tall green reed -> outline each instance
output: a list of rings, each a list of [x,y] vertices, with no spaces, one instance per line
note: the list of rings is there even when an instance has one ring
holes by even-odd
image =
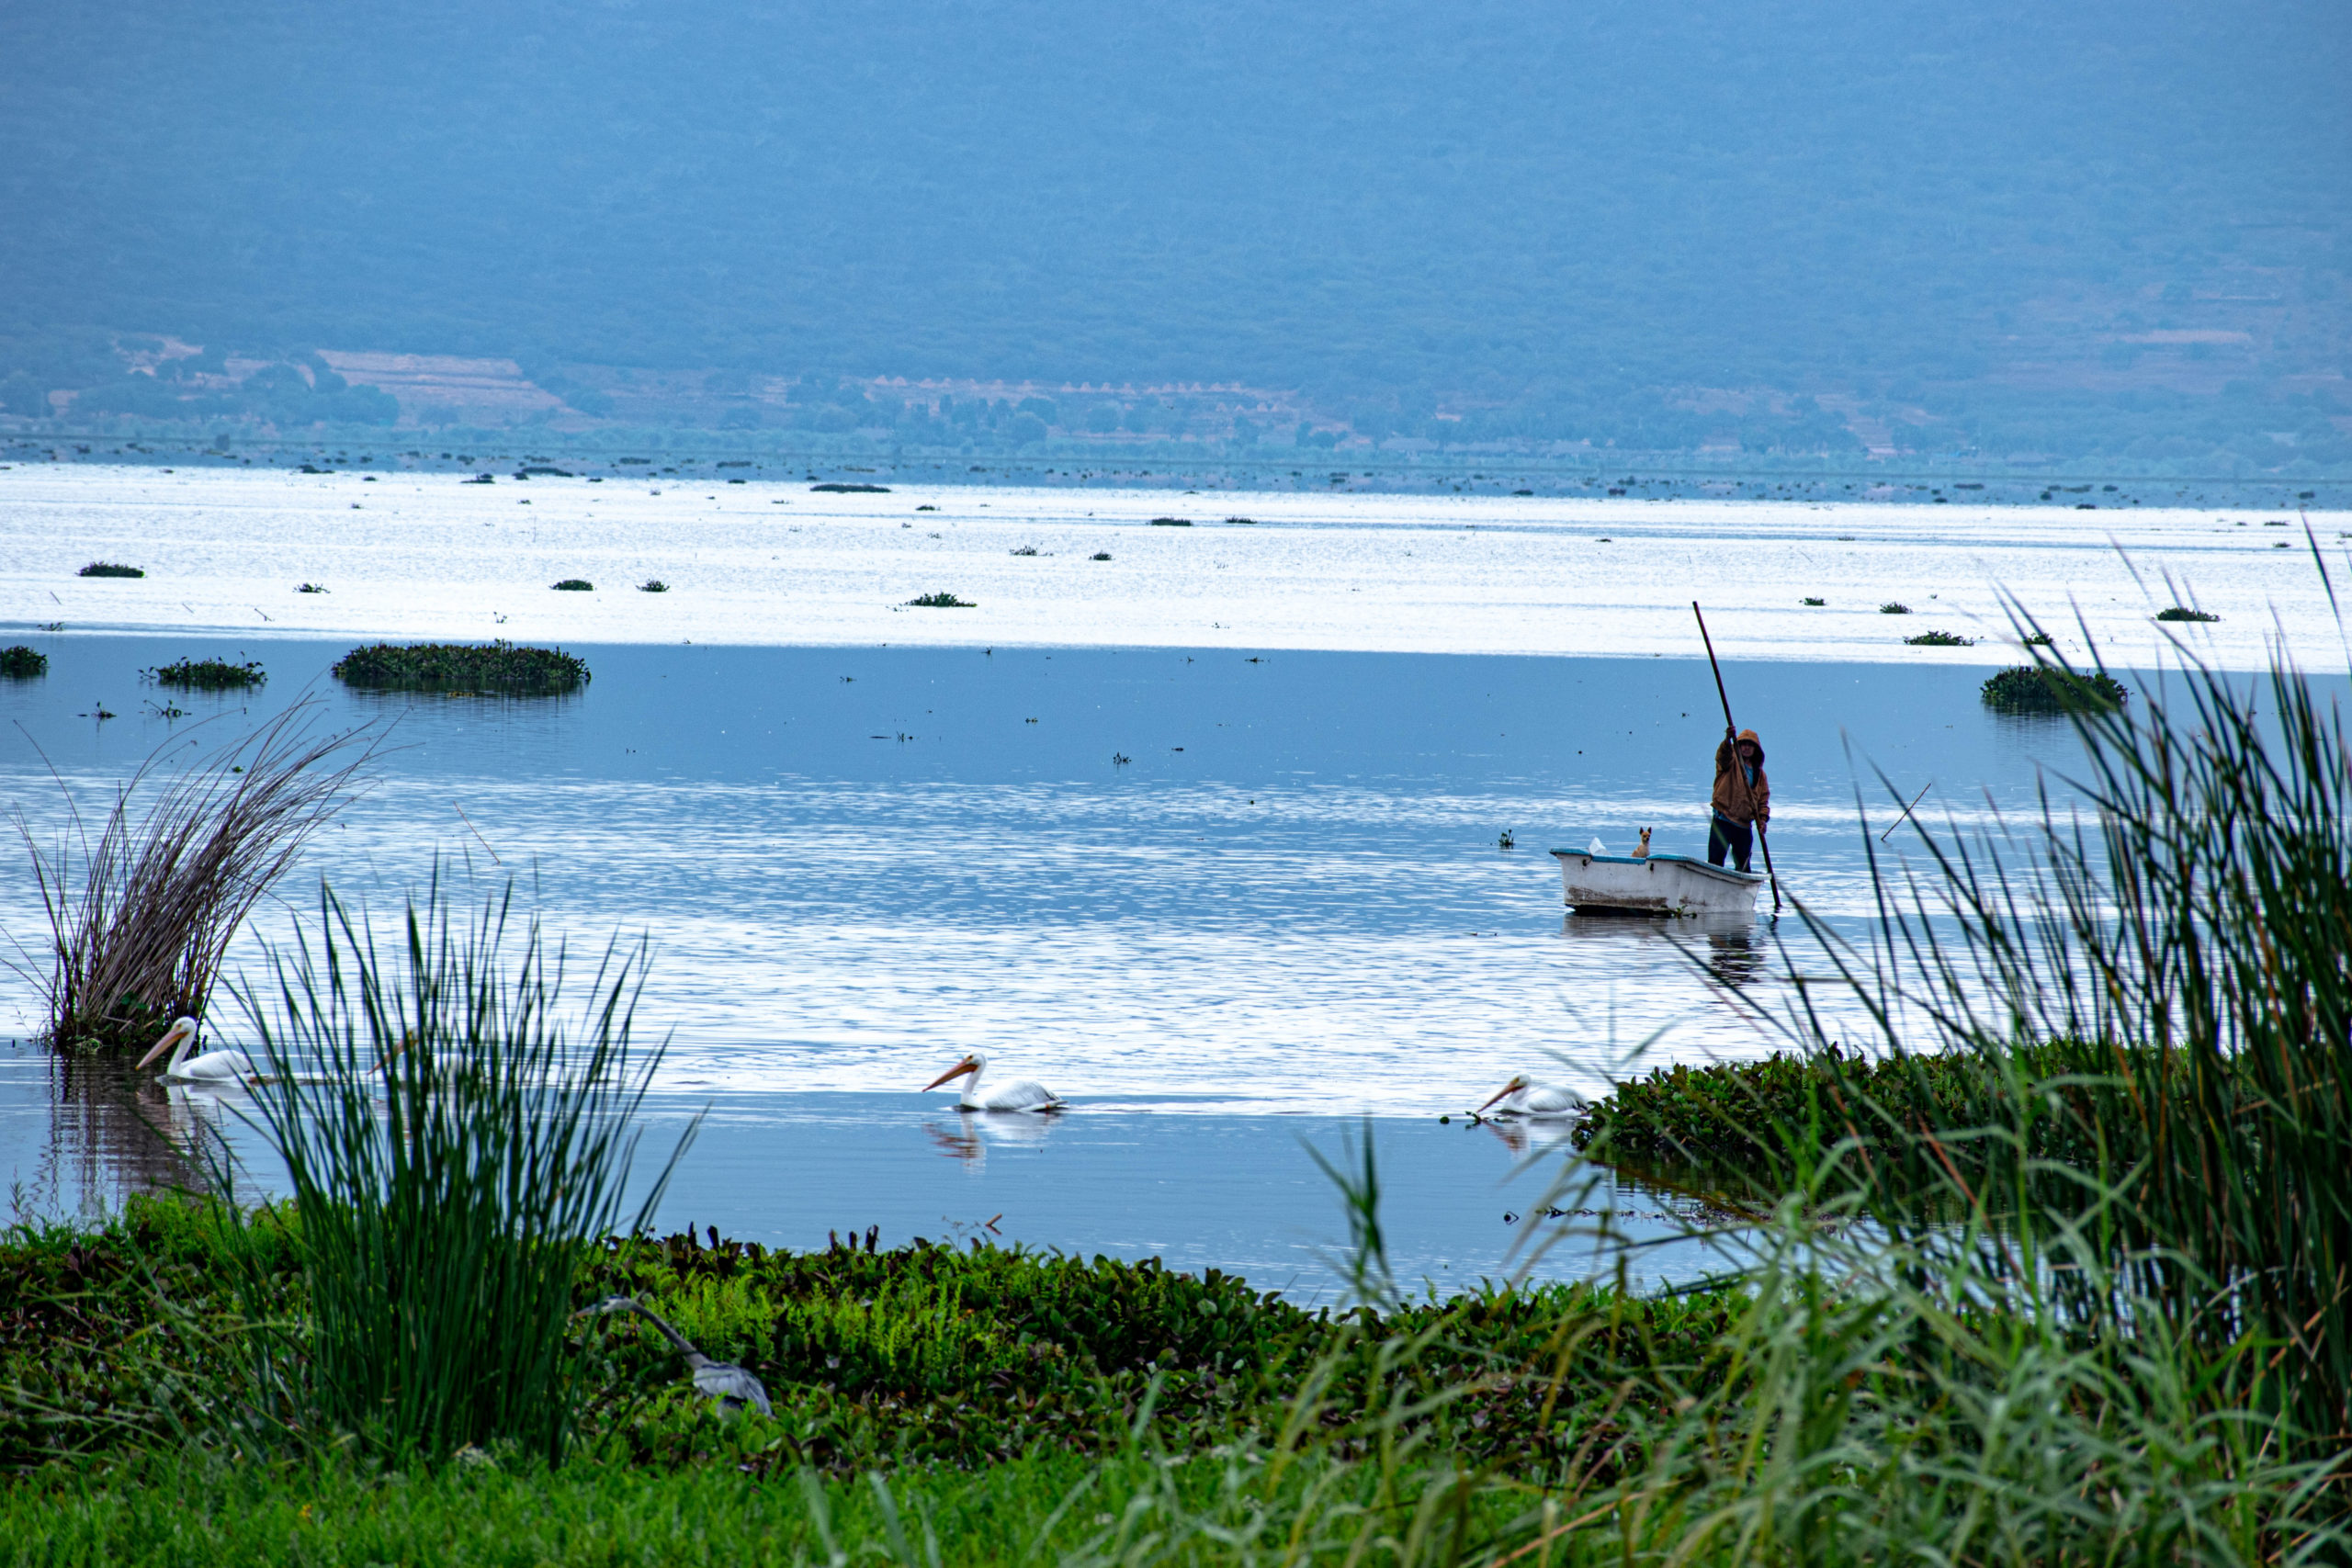
[[[463,912],[436,875],[422,903],[408,903],[397,948],[381,950],[368,923],[322,884],[317,931],[272,954],[267,987],[242,992],[268,1073],[255,1095],[259,1117],[286,1167],[311,1314],[296,1375],[313,1416],[390,1454],[436,1461],[468,1446],[505,1442],[558,1462],[582,1411],[579,1353],[566,1335],[591,1244],[622,1225],[624,1195],[639,1138],[632,1123],[662,1052],[633,1038],[646,950],[608,946],[584,987],[584,1006],[566,1006],[566,952],[514,908],[512,886]],[[694,1130],[691,1125],[624,1227],[641,1229]]]
[[[2086,1323],[2160,1316],[2171,1335],[2217,1356],[2212,1403],[2276,1413],[2278,1439],[2302,1454],[2341,1454],[2352,1441],[2352,748],[2342,714],[2281,651],[2261,678],[2231,677],[2181,655],[2181,671],[2130,711],[2084,705],[2065,716],[2083,746],[2079,773],[2042,795],[2038,820],[1972,839],[1918,825],[1919,866],[1899,876],[1877,866],[1881,903],[1867,953],[1845,947],[1814,921],[1844,966],[1841,989],[1864,1002],[1880,1051],[1900,1062],[1954,1053],[1978,1063],[1985,1090],[1979,1116],[1935,1119],[1828,1053],[1828,1013],[1807,1003],[1792,1027],[1821,1065],[1850,1135],[1826,1153],[1874,1197],[1873,1213],[1899,1228],[1920,1220],[1919,1194],[1933,1189],[1967,1209],[1998,1208],[2010,1230],[2095,1234],[2102,1268],[2057,1280]],[[1825,1151],[1791,1138],[1784,1177]]]

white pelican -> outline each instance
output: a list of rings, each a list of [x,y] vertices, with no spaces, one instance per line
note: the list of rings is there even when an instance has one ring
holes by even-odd
[[[1032,1080],[1017,1080],[983,1089],[981,1079],[987,1065],[984,1054],[975,1051],[925,1087],[925,1093],[961,1076],[970,1075],[959,1099],[959,1111],[1052,1111],[1061,1107],[1064,1102],[1045,1087]]]
[[[716,1361],[702,1353],[673,1326],[633,1297],[609,1297],[577,1315],[633,1312],[648,1320],[678,1351],[687,1363],[694,1386],[729,1414],[749,1404],[765,1416],[773,1416],[771,1401],[759,1377],[734,1364]]]
[[[1524,1075],[1515,1075],[1498,1093],[1477,1110],[1485,1114],[1490,1107],[1500,1106],[1493,1114],[1544,1118],[1571,1116],[1585,1109],[1587,1101],[1574,1090],[1561,1086],[1535,1083]]]
[[[250,1084],[261,1077],[244,1052],[228,1048],[212,1048],[190,1059],[199,1027],[195,1018],[179,1017],[136,1066],[143,1070],[168,1050],[172,1052],[161,1076],[166,1080],[206,1086]]]

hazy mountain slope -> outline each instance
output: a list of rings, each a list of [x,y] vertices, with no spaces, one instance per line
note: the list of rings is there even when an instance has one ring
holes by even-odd
[[[20,359],[72,357],[64,328],[133,329],[261,349],[316,345],[622,364],[1091,379],[1236,378],[1371,400],[1408,423],[1440,394],[1570,412],[1656,386],[1840,388],[1967,411],[1994,386],[2004,407],[2191,347],[2135,334],[2222,333],[2205,386],[2343,372],[2352,355],[2352,14],[2332,0],[2217,9],[2157,0],[2067,5],[1755,4],[1155,5],[905,3],[886,6],[468,4],[124,4],[13,7],[0,39],[0,321]]]

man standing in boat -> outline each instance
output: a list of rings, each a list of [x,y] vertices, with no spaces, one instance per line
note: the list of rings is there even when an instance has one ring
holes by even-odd
[[[1749,872],[1754,832],[1768,827],[1770,812],[1770,784],[1764,770],[1765,754],[1757,733],[1751,729],[1739,730],[1735,738],[1727,728],[1725,740],[1718,745],[1712,804],[1713,810],[1708,858],[1711,864],[1722,867],[1728,852],[1736,870]]]

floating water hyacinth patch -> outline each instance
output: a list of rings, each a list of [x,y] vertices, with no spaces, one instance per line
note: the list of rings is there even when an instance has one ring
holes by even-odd
[[[2211,623],[2218,622],[2221,618],[2218,615],[2186,606],[2175,605],[2160,611],[2154,618],[2160,622],[2172,622]]]
[[[160,685],[194,690],[221,690],[256,687],[266,683],[266,674],[257,661],[239,662],[218,659],[193,660],[185,658],[171,664],[153,668],[142,672]]]
[[[941,592],[918,596],[907,602],[910,607],[950,608],[977,607],[976,604],[960,600],[952,592]]]
[[[1165,516],[1150,519],[1150,526],[1159,526],[1190,527],[1193,524],[1188,519]]]
[[[484,645],[375,645],[354,649],[332,668],[331,674],[346,684],[359,689],[494,694],[514,695],[552,695],[570,692],[591,680],[584,660],[558,649],[518,646],[503,640]]]
[[[1801,599],[1801,604],[1809,607],[1822,607],[1826,605],[1826,599],[1819,597],[1805,597]]]
[[[1897,602],[1891,601],[1880,605],[1880,613],[1887,615],[1908,615],[1913,613],[1909,605]]]
[[[588,580],[574,578],[560,581],[552,585],[553,591],[572,592],[594,592],[594,585]]]
[[[2023,714],[2056,714],[2085,706],[2120,707],[2129,700],[2128,689],[2105,671],[2079,675],[2051,666],[2019,665],[2001,671],[1984,682],[1980,693],[1985,705],[2002,712]]]
[[[1108,551],[1100,551],[1089,558],[1095,561],[1109,561],[1114,558]]]
[[[46,654],[25,645],[17,645],[0,649],[0,679],[31,679],[45,676],[49,659]]]
[[[659,578],[650,580],[639,585],[639,592],[656,593],[669,592],[669,585]]]
[[[1932,630],[1903,639],[1907,646],[1940,647],[1973,647],[1973,639],[1940,630]]]
[[[142,569],[122,564],[101,561],[94,561],[80,569],[76,575],[86,578],[107,578],[138,579],[145,575]]]
[[[299,585],[296,592],[304,594],[325,594],[330,591],[323,585],[307,581]]]

